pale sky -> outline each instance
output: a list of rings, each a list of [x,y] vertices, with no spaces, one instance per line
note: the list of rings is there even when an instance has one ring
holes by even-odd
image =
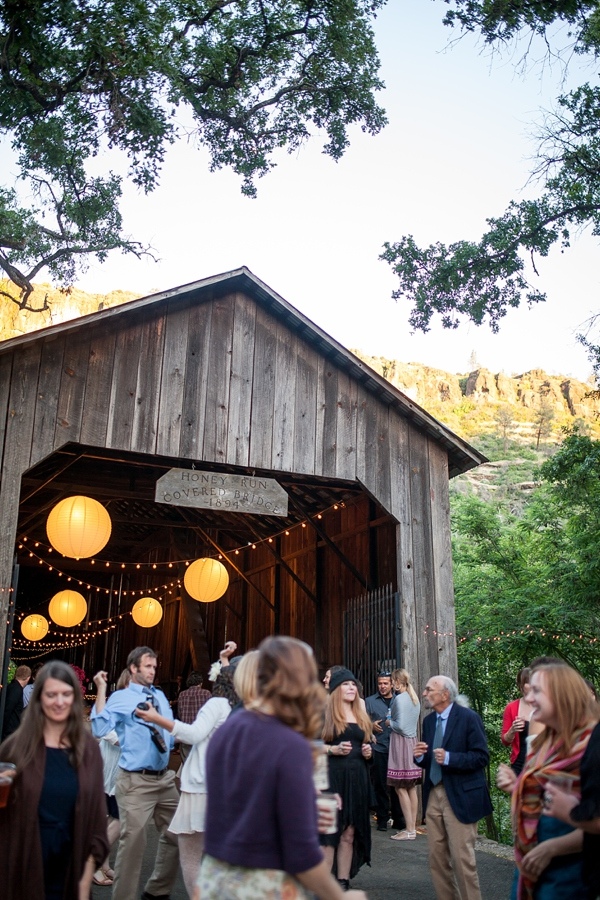
[[[377,20],[377,38],[386,90],[379,97],[389,116],[389,126],[375,139],[353,130],[350,147],[339,164],[322,154],[319,136],[294,156],[280,155],[278,167],[258,183],[258,200],[243,198],[239,179],[229,172],[208,173],[207,154],[182,143],[169,152],[160,190],[147,197],[128,189],[123,207],[126,232],[156,248],[159,263],[114,255],[103,266],[93,264],[77,286],[99,293],[119,288],[144,293],[170,288],[244,265],[342,344],[371,354],[424,363],[454,372],[465,372],[473,350],[482,366],[515,374],[536,367],[585,379],[592,369],[574,337],[577,330],[598,306],[597,241],[584,234],[566,254],[556,252],[539,264],[539,286],[549,292],[549,302],[533,310],[511,311],[498,335],[472,325],[450,332],[437,326],[427,335],[409,334],[408,304],[390,299],[396,283],[389,265],[377,260],[384,242],[411,232],[420,244],[480,237],[487,217],[501,214],[510,200],[528,196],[527,178],[534,147],[530,137],[541,106],[550,107],[564,75],[560,65],[533,68],[523,77],[515,73],[516,54],[493,58],[471,37],[446,47],[453,33],[440,24],[447,5],[423,0],[391,0]]]

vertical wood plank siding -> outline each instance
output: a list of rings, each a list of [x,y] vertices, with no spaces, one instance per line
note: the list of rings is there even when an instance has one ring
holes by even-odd
[[[250,300],[241,294],[236,294],[235,301],[231,361],[231,371],[229,389],[229,408],[226,462],[233,465],[248,466],[250,451],[250,427],[252,403],[252,377],[255,345],[254,340],[256,316],[256,307]]]
[[[292,444],[293,455],[292,462],[292,470],[311,474],[315,474],[317,403],[318,358],[303,341],[299,341],[297,345],[296,367],[295,426],[295,432]]]
[[[165,323],[164,354],[161,376],[158,413],[159,423],[156,446],[157,454],[167,456],[178,456],[182,430],[182,413],[184,405],[184,389],[186,373],[188,334],[190,315],[182,315],[173,310],[172,303],[167,311]]]
[[[357,430],[358,408],[358,385],[346,373],[340,372],[338,376],[338,389],[336,435],[336,474],[338,478],[350,480],[356,478],[357,464]]]
[[[272,468],[276,470],[293,471],[296,415],[296,392],[295,388],[297,371],[296,364],[298,351],[296,338],[283,323],[278,323],[276,328],[274,404],[272,414]],[[263,425],[268,429],[268,418]]]
[[[11,522],[9,518],[3,526],[3,533],[0,542],[0,623],[6,622],[10,592],[10,584],[12,560],[14,553],[14,546],[10,538],[11,534]],[[0,461],[4,458],[8,419],[10,389],[14,354],[4,354],[0,359]],[[2,463],[0,467],[0,499],[2,496],[2,492],[4,467]],[[0,648],[3,648],[2,628],[0,625]],[[10,473],[7,477],[14,480],[14,475]]]
[[[409,446],[409,474],[411,485],[411,523],[414,578],[414,603],[417,627],[417,640],[419,648],[419,673],[436,674],[439,667],[437,648],[437,640],[435,634],[437,628],[433,578],[434,553],[430,514],[428,441],[423,435],[411,431]]]
[[[455,673],[457,669],[452,561],[451,537],[448,525],[450,510],[447,455],[434,444],[429,441],[430,485],[430,502],[433,546],[436,550],[433,561],[433,594],[436,599],[435,619],[437,624],[438,638],[437,642],[439,666],[442,674]]]
[[[63,358],[65,343],[64,338],[60,338],[45,342],[42,346],[42,354],[40,368],[40,377],[35,408],[30,460],[30,465],[34,465],[54,450],[56,438],[55,434],[58,400],[63,369]]]
[[[288,325],[276,319],[250,296],[236,292],[205,302],[167,302],[112,319],[107,328],[97,324],[54,339],[43,338],[0,357],[0,425],[3,451],[0,507],[4,540],[0,543],[0,588],[10,584],[21,474],[67,441],[172,458],[272,470],[360,482],[366,489],[364,501],[327,518],[327,533],[365,577],[374,571],[380,584],[393,583],[401,593],[404,663],[418,682],[439,670],[456,673],[454,641],[435,637],[454,630],[446,451],[426,437],[381,398],[368,391]],[[265,549],[242,552],[239,566],[275,607],[274,611],[251,587],[235,577],[226,601],[202,612],[209,639],[218,645],[226,634],[250,647],[272,631],[276,623],[311,642],[323,646],[323,665],[342,662],[342,617],[346,600],[364,590],[355,576],[309,526],[296,545],[282,540],[281,555],[318,599],[318,606]],[[368,495],[396,518],[398,526],[387,524],[372,542]],[[169,634],[185,620],[171,612],[163,627]],[[0,593],[0,612],[5,620],[7,593]]]
[[[107,435],[107,445],[112,448],[130,449],[136,403],[138,366],[141,350],[142,328],[129,325],[117,334],[113,372],[109,405],[109,413]]]
[[[392,501],[392,508],[398,521],[396,538],[397,554],[397,576],[396,581],[400,596],[402,623],[402,645],[403,665],[409,672],[417,685],[419,676],[423,674],[420,664],[420,645],[417,628],[415,593],[415,577],[412,536],[411,480],[408,476],[410,461],[410,450],[409,446],[410,428],[404,420],[399,425],[389,441]]]
[[[164,363],[164,348],[165,318],[161,316],[146,321],[141,324],[141,337],[137,362],[137,374],[130,449],[137,452],[156,453],[157,439],[159,428],[158,422],[161,376]]]
[[[211,336],[212,305],[207,303],[190,306],[188,314],[189,318],[187,355],[183,402],[181,442],[179,455],[183,458],[202,459],[202,452],[206,405],[206,385],[208,378],[209,348]]]
[[[276,347],[276,328],[271,317],[261,309],[257,309],[256,321],[252,400],[250,431],[250,467],[265,467],[265,460],[272,461],[272,439],[275,385]],[[270,462],[265,468],[271,468]]]
[[[11,375],[1,473],[0,496],[0,513],[2,520],[0,547],[0,654],[4,649],[4,638],[11,581],[20,492],[21,475],[28,467],[33,435],[33,428],[38,390],[42,343],[38,342],[14,355]]]
[[[62,370],[56,417],[56,433],[53,446],[59,446],[70,441],[78,441],[81,433],[85,393],[88,376],[89,346],[90,334],[81,334],[81,339],[76,342],[69,341],[65,342]]]
[[[111,395],[111,390],[117,338],[115,329],[111,328],[108,332],[99,333],[94,331],[91,338],[88,368],[88,381],[86,386],[85,401],[82,420],[80,443],[101,447],[106,445],[110,406],[108,400]]]
[[[229,405],[229,388],[231,369],[234,297],[230,296],[214,301],[211,322],[211,337],[208,349],[208,375],[204,388],[206,395],[203,450],[202,459],[224,463],[226,458]]]
[[[0,356],[0,461],[3,457],[7,426],[8,416],[9,400],[11,388],[11,380],[14,354],[5,354]],[[0,479],[1,477],[1,465],[0,467]]]

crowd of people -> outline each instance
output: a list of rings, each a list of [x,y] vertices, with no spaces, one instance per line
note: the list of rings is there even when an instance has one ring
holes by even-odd
[[[25,706],[21,698],[32,671],[17,668],[19,721],[0,746],[0,760],[13,764],[13,782],[6,807],[0,809],[0,865],[6,877],[6,900],[89,900],[92,883],[112,888],[112,900],[137,899],[148,824],[153,821],[160,835],[154,868],[142,891],[142,900],[169,900],[180,865],[186,890],[192,900],[242,900],[311,898],[363,900],[366,894],[349,886],[362,866],[371,862],[371,826],[382,832],[395,827],[390,840],[409,843],[417,838],[420,785],[431,876],[438,900],[481,900],[475,852],[478,822],[493,811],[486,777],[489,755],[483,722],[460,698],[454,680],[441,674],[430,677],[419,698],[406,669],[379,672],[376,693],[367,697],[353,672],[339,664],[327,670],[321,686],[312,649],[297,639],[275,635],[241,657],[233,641],[225,645],[209,692],[195,672],[180,695],[176,719],[165,695],[155,684],[157,657],[150,647],[134,648],[113,693],[107,698],[108,674],[96,673],[96,701],[86,724],[79,681],[70,665],[54,660],[38,670]],[[600,714],[592,686],[560,659],[538,658],[518,674],[519,698],[506,705],[500,738],[510,751],[509,763],[498,768],[497,785],[511,795],[516,865],[510,900],[597,900],[600,895]],[[170,763],[176,741],[184,749],[178,773]],[[110,864],[112,844],[117,844],[113,870]],[[430,712],[419,726],[422,706]]]

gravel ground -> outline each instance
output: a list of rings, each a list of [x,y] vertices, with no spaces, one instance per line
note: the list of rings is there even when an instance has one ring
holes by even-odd
[[[419,834],[414,842],[396,842],[389,840],[395,829],[389,829],[387,833],[378,832],[374,827],[372,834],[372,867],[364,866],[353,881],[352,886],[367,891],[370,900],[436,900],[429,872],[426,836]],[[513,872],[512,849],[483,838],[477,842],[477,856],[482,895],[482,900],[506,900],[509,896]],[[141,885],[143,886],[151,871],[156,850],[157,832],[151,825],[148,830],[148,841],[144,862]],[[93,900],[110,900],[111,891],[109,887],[94,886],[92,893]],[[188,900],[180,875],[171,896],[171,900]]]

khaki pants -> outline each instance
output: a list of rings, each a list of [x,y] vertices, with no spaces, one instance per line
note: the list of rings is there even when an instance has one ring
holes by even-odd
[[[475,842],[477,834],[477,824],[464,824],[458,821],[452,810],[442,783],[431,788],[426,809],[426,819],[429,859],[433,883],[438,900],[481,900],[481,896],[475,856]]]
[[[139,881],[146,841],[146,828],[151,819],[160,833],[154,870],[144,889],[149,893],[157,896],[169,894],[176,878],[179,864],[177,837],[166,832],[179,802],[179,794],[175,785],[175,773],[169,769],[163,776],[147,775],[119,770],[116,781],[116,797],[119,808],[121,826],[115,868],[115,873],[111,900],[136,900],[139,896]]]

